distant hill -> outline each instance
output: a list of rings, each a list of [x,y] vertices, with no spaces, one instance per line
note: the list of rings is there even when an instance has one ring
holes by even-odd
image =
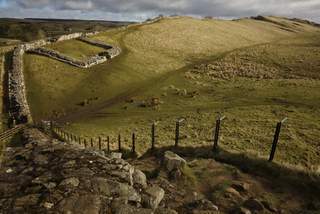
[[[131,22],[104,21],[98,20],[78,20],[56,19],[42,19],[28,18],[24,19],[6,18],[0,18],[0,38],[11,39],[25,41],[30,41],[47,37],[55,36],[64,34],[69,33],[77,32],[100,31],[107,30],[105,29],[121,26],[130,24]]]

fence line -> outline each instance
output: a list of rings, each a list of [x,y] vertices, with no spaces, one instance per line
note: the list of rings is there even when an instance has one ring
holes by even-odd
[[[90,137],[89,140],[85,137],[77,136],[74,134],[66,132],[60,128],[55,126],[53,122],[50,122],[51,133],[57,136],[62,140],[66,142],[74,143],[84,147],[85,148],[89,148],[101,150],[111,151],[111,144],[109,135],[105,138],[99,136],[96,138]],[[219,146],[220,130],[223,129],[222,122],[226,117],[221,115],[216,119],[216,124],[212,131],[212,152],[219,152]],[[272,162],[274,158],[276,151],[277,146],[280,136],[281,126],[287,119],[286,117],[285,119],[277,123],[273,139],[273,143],[271,145],[271,149],[269,157],[269,161]],[[184,123],[186,119],[178,119],[175,123],[175,130],[174,147],[179,147],[179,142],[182,140],[180,136],[180,128]],[[156,125],[158,124],[154,121],[151,125],[150,148],[151,150],[155,149],[156,145],[156,137],[158,137],[156,133]],[[120,132],[114,142],[113,147],[114,151],[123,152],[122,137]],[[136,143],[137,135],[133,131],[131,141],[131,152],[136,154]],[[90,142],[90,144],[87,143]],[[107,143],[107,145],[104,144]]]

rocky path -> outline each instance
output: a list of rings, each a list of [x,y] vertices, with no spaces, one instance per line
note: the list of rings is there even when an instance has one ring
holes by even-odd
[[[50,138],[38,130],[34,129],[26,129],[23,134],[23,141],[22,145],[14,147],[7,147],[3,164],[0,170],[0,213],[84,213],[88,214],[103,213],[176,213],[172,210],[165,209],[165,204],[161,202],[165,193],[163,189],[155,185],[148,185],[145,174],[114,154],[105,157],[104,152],[99,152],[81,149]]]

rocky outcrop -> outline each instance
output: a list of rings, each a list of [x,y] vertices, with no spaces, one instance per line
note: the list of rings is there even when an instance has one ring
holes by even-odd
[[[26,90],[24,80],[23,66],[23,62],[24,46],[19,46],[14,49],[13,53],[12,62],[12,66],[9,72],[9,79],[8,83],[9,87],[9,110],[11,118],[15,120],[18,123],[25,123],[32,122],[32,118],[26,96]]]
[[[35,49],[29,50],[29,53],[32,53],[49,57],[68,64],[78,67],[83,68],[88,68],[93,66],[107,61],[107,56],[99,56],[99,55],[88,58],[82,61],[73,58],[60,53],[60,52],[57,51],[44,48],[37,48]]]
[[[156,186],[149,186],[145,183],[143,173],[137,170],[123,159],[113,158],[100,152],[81,149],[50,138],[38,130],[34,129],[29,129],[24,131],[24,137],[23,144],[19,147],[7,148],[3,165],[0,171],[0,213],[88,213],[92,214],[107,213],[152,213],[156,213],[164,207],[160,204],[164,195],[164,190]],[[139,175],[137,179],[136,171]]]

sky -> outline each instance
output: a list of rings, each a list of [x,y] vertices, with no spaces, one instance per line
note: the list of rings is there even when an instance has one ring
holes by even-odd
[[[320,0],[0,0],[0,17],[27,18],[56,18],[79,19],[111,20],[128,21],[142,21],[148,18],[154,17],[160,14],[167,15],[185,15],[199,17],[209,16],[229,19],[261,15],[270,15],[292,17],[307,19],[320,23]]]

